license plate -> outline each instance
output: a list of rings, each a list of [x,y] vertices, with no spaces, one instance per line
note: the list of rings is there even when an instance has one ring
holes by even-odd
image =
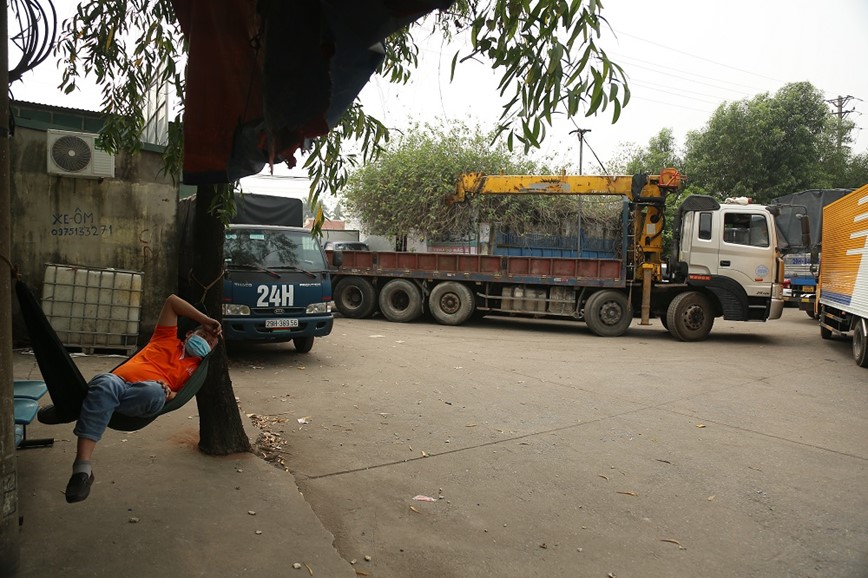
[[[299,324],[298,319],[269,319],[265,321],[265,327],[273,329],[282,328],[293,328],[298,327]]]
[[[815,292],[815,286],[805,286],[803,289],[804,292]]]

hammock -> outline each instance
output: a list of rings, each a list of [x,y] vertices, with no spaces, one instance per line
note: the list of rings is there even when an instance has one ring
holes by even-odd
[[[54,405],[53,411],[39,411],[39,422],[52,424],[67,423],[77,420],[80,413],[81,406],[88,389],[88,384],[71,358],[46,317],[34,295],[22,281],[16,279],[16,292],[24,321],[27,327],[36,359]],[[168,400],[158,415],[147,417],[130,416],[115,412],[108,425],[110,428],[122,431],[133,431],[145,427],[160,415],[176,410],[193,398],[203,385],[208,372],[209,355],[207,356],[172,400]]]

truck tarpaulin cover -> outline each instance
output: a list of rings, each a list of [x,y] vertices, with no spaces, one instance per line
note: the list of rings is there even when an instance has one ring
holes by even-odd
[[[179,22],[189,44],[188,74],[184,119],[184,182],[188,184],[214,184],[228,182],[260,172],[266,164],[284,161],[294,165],[293,155],[307,139],[326,134],[345,112],[384,58],[383,39],[433,10],[449,8],[453,0],[225,0],[171,0]]]
[[[235,204],[236,212],[230,222],[237,224],[261,224],[299,227],[303,225],[304,216],[303,201],[300,199],[258,194],[244,193],[246,194],[235,194]]]
[[[780,214],[775,219],[779,237],[779,244],[784,251],[798,249],[807,250],[801,244],[801,228],[800,215],[807,215],[810,224],[811,238],[811,243],[815,245],[822,242],[822,225],[823,207],[849,194],[854,189],[818,189],[798,192],[775,198],[772,203],[780,206]]]

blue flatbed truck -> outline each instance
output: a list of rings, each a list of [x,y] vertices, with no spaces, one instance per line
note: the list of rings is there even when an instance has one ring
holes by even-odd
[[[779,244],[784,264],[784,301],[805,311],[809,317],[815,318],[815,306],[818,270],[817,263],[811,260],[812,249],[822,246],[823,220],[823,210],[825,206],[849,194],[854,189],[813,189],[785,195],[774,199],[771,203],[779,209],[775,219],[777,227]],[[810,235],[804,236],[803,220],[807,220]]]

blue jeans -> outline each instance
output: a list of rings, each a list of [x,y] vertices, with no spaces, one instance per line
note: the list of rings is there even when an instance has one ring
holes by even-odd
[[[155,381],[130,383],[111,373],[102,373],[92,378],[85,398],[82,404],[80,416],[74,429],[74,435],[99,442],[112,416],[115,411],[128,416],[139,417],[150,417],[159,413],[166,401],[166,394],[162,385]]]

